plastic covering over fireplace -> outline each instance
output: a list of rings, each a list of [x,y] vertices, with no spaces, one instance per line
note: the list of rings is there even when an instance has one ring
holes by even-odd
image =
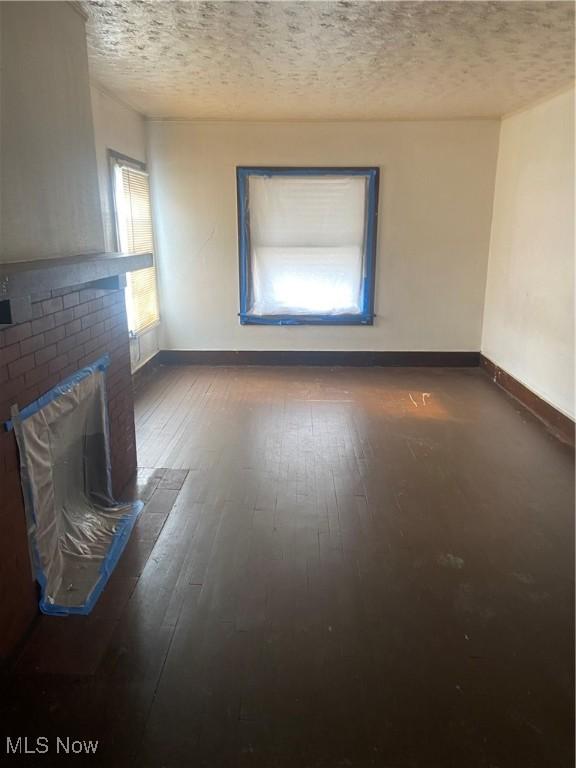
[[[89,613],[100,595],[122,552],[142,507],[142,502],[121,503],[112,499],[110,457],[105,381],[108,358],[104,357],[76,373],[20,412],[15,406],[6,428],[15,430],[20,456],[21,479],[25,505],[30,553],[34,574],[41,588],[40,608],[44,613],[61,615]]]

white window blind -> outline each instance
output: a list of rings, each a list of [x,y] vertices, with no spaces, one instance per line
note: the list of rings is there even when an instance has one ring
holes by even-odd
[[[251,313],[256,315],[320,313],[332,315],[360,313],[361,306],[366,210],[366,181],[364,177],[344,176],[303,177],[253,176],[249,178],[250,227],[253,303]]]
[[[127,253],[153,253],[153,238],[148,174],[144,171],[115,160],[114,167],[114,182],[117,232],[120,250]],[[159,321],[159,315],[156,284],[156,271],[153,267],[128,273],[127,278],[126,299],[128,322],[130,332],[137,335]]]

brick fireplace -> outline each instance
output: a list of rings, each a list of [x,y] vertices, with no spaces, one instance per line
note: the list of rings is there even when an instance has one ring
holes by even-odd
[[[132,384],[128,334],[124,295],[121,284],[112,289],[84,285],[54,289],[31,295],[29,319],[0,330],[0,418],[2,422],[10,417],[10,406],[16,403],[22,408],[84,365],[106,353],[110,354],[111,362],[107,377],[113,485],[116,497],[121,499],[123,491],[136,471],[136,454]],[[20,483],[18,454],[14,433],[0,428],[0,607],[2,626],[0,637],[0,659],[6,658],[15,648],[38,611],[36,589],[30,569],[24,511]]]

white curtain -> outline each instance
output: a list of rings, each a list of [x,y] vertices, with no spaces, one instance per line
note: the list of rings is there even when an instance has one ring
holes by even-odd
[[[249,181],[249,200],[253,302],[250,313],[257,315],[280,314],[352,314],[361,312],[367,181],[363,176],[250,176]]]

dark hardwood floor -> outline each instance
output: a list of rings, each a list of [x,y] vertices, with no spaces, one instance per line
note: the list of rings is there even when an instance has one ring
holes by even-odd
[[[573,766],[574,514],[573,453],[478,369],[179,368],[162,368],[137,392],[138,491],[147,503],[119,566],[91,617],[41,618],[2,681],[2,729],[7,735],[49,736],[49,754],[7,759],[27,765],[65,764],[65,756],[55,754],[55,736],[99,740],[96,756],[68,758],[86,765],[302,768],[569,768]]]

